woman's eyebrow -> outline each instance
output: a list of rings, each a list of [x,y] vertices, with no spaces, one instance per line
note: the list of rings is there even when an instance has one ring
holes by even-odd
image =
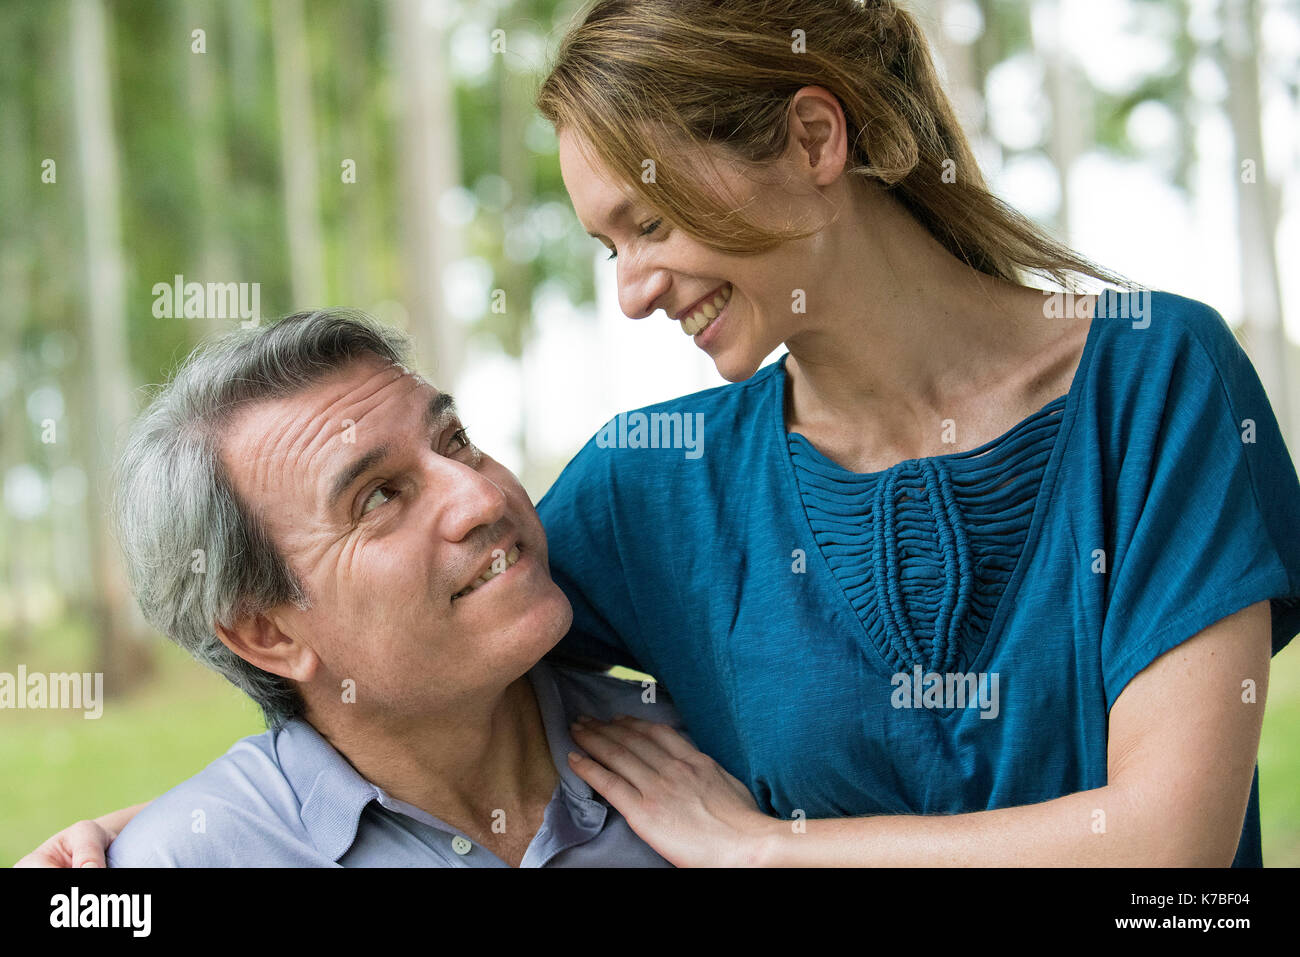
[[[607,222],[613,224],[625,216],[634,202],[630,197],[619,202],[611,211],[607,217]],[[601,234],[591,232],[587,234],[593,238],[602,238]]]

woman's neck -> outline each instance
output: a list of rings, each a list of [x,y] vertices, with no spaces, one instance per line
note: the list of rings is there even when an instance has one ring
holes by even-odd
[[[868,457],[867,445],[886,457],[919,457],[943,446],[942,423],[951,419],[970,440],[1010,418],[1009,426],[1023,416],[1021,406],[1036,401],[1034,391],[1052,390],[1051,372],[1076,345],[1081,348],[1078,325],[1045,318],[1043,293],[980,273],[954,257],[895,201],[878,192],[856,213],[827,228],[836,231],[824,247],[841,260],[824,271],[826,285],[818,299],[827,304],[788,340],[787,427],[813,437],[814,433]]]

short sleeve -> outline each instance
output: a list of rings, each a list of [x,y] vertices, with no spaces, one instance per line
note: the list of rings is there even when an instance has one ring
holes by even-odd
[[[1152,328],[1125,330],[1120,334],[1136,354],[1131,387],[1138,397],[1115,407],[1125,409],[1126,423],[1116,426],[1111,459],[1117,465],[1113,489],[1114,555],[1102,636],[1102,666],[1108,710],[1130,680],[1161,655],[1220,620],[1261,600],[1272,601],[1272,654],[1281,650],[1300,628],[1300,483],[1267,396],[1251,363],[1222,317],[1210,307],[1177,296],[1166,309],[1155,311]]]
[[[594,437],[572,460],[536,506],[547,536],[549,563],[552,577],[571,603],[574,614],[572,628],[549,655],[552,659],[601,668],[618,665],[646,672],[627,642],[634,630],[633,605],[620,555],[615,511],[616,503],[611,457],[596,447]]]

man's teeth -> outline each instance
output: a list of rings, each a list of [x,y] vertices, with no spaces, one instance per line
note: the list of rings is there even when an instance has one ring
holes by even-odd
[[[689,316],[679,321],[683,332],[689,336],[695,336],[706,328],[720,313],[732,295],[732,286],[728,283],[710,300],[706,300]]]
[[[493,566],[497,564],[495,560],[483,574],[467,587],[454,595],[453,600],[464,596],[502,572],[496,571]],[[513,566],[518,560],[520,553],[517,546],[513,546],[505,555],[506,568]]]

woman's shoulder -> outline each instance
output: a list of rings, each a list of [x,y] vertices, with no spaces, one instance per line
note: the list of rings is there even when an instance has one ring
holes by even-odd
[[[1131,421],[1136,417],[1158,420],[1170,409],[1177,413],[1196,411],[1203,415],[1216,406],[1232,417],[1268,403],[1256,372],[1239,339],[1220,312],[1207,303],[1165,291],[1132,289],[1103,291],[1098,297],[1092,320],[1090,356],[1085,375],[1090,404],[1101,414]]]
[[[779,362],[763,367],[747,380],[711,388],[618,413],[603,424],[567,465],[556,484],[579,482],[587,486],[597,482],[659,482],[667,472],[682,477],[696,476],[702,478],[760,448],[767,434],[763,424],[778,421],[771,417],[780,413],[782,398]]]
[[[1111,348],[1098,349],[1098,357],[1113,365],[1122,364],[1149,369],[1154,361],[1185,358],[1188,352],[1193,352],[1219,366],[1236,363],[1246,356],[1237,337],[1220,312],[1207,303],[1166,291],[1146,289],[1107,289],[1098,295],[1092,321],[1099,326],[1097,339]]]
[[[746,380],[712,387],[622,412],[612,418],[602,429],[607,429],[621,420],[637,420],[678,415],[699,414],[717,418],[721,421],[747,417],[753,414],[754,407],[780,397],[781,371],[784,360],[784,355],[776,361],[762,367]]]

